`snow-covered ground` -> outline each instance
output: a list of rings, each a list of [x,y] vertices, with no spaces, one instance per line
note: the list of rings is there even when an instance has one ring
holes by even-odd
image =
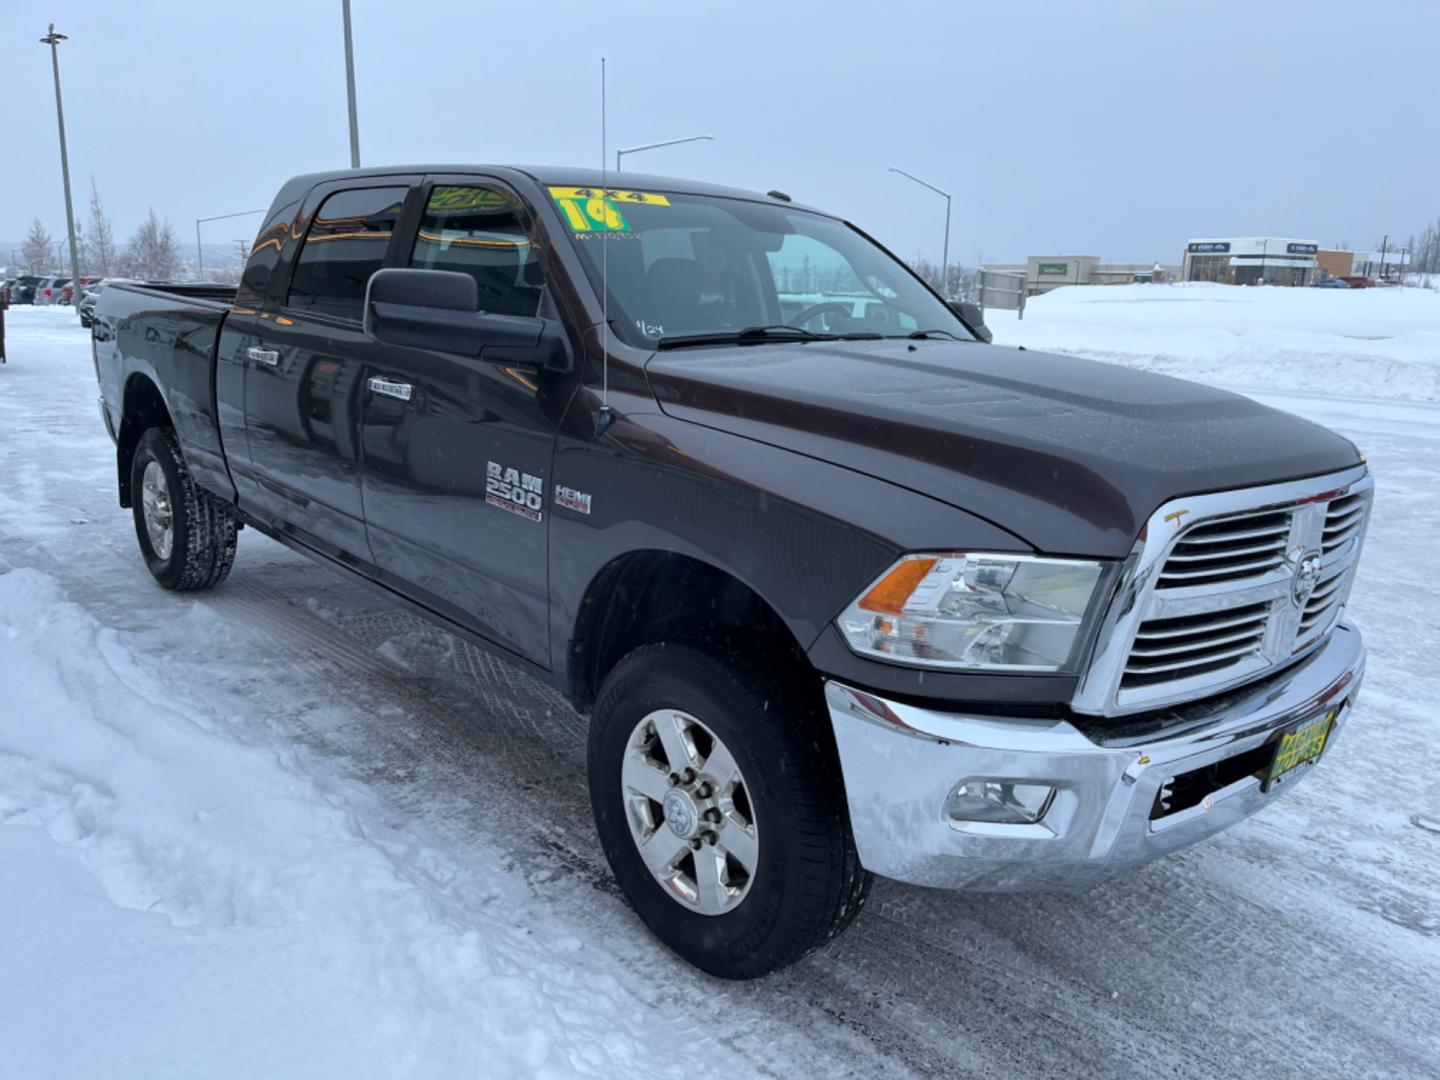
[[[1023,320],[1011,312],[992,310],[985,313],[997,342],[1071,353],[1233,387],[1296,390],[1326,394],[1440,401],[1440,291],[1417,288],[1330,289],[1229,286],[1205,283],[1062,288],[1028,300]]]
[[[1318,293],[1317,301],[1362,303],[1307,320],[1310,291],[1182,289],[1159,293],[1138,287],[1038,298],[1021,324],[994,319],[998,338],[1271,390],[1256,395],[1335,426],[1366,449],[1378,479],[1374,520],[1352,607],[1373,651],[1360,709],[1325,764],[1289,797],[1233,831],[1082,896],[961,896],[880,882],[852,931],[796,968],[756,984],[721,984],[682,965],[653,943],[612,887],[588,819],[582,723],[549,691],[339,576],[247,531],[233,576],[214,593],[178,598],[153,585],[138,558],[129,515],[114,504],[113,450],[101,426],[87,340],[65,310],[20,308],[7,313],[10,363],[0,367],[0,1077],[785,1076],[1436,1076],[1440,1063],[1440,835],[1414,823],[1440,818],[1440,630],[1440,514],[1439,295],[1425,309],[1401,290]]]

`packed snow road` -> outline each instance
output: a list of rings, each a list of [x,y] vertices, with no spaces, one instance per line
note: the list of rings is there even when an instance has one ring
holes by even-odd
[[[1363,446],[1377,475],[1377,504],[1351,610],[1372,650],[1361,707],[1326,761],[1293,793],[1239,828],[1082,896],[965,896],[880,882],[851,932],[794,968],[756,984],[721,984],[679,963],[652,940],[613,888],[588,816],[582,723],[555,694],[349,581],[247,530],[233,575],[218,591],[185,598],[160,591],[139,561],[129,513],[115,505],[112,449],[99,417],[87,339],[63,309],[16,309],[8,313],[10,363],[0,368],[0,826],[0,940],[0,1077],[681,1075],[878,1076],[1436,1076],[1440,1066],[1440,845],[1436,742],[1439,737],[1440,410],[1426,404],[1267,391],[1256,395],[1339,428]]]

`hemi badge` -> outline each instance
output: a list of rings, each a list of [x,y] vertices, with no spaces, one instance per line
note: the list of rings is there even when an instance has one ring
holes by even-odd
[[[591,513],[592,498],[590,494],[557,483],[554,488],[554,502],[556,506],[568,509],[581,514],[587,515]]]

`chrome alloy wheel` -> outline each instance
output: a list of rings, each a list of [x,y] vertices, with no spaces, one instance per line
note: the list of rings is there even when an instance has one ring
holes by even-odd
[[[155,555],[163,561],[170,558],[173,542],[173,513],[165,475],[158,461],[152,460],[146,464],[142,481],[142,504],[143,518],[150,545]]]
[[[758,866],[758,829],[748,787],[731,752],[711,730],[688,713],[666,709],[650,713],[639,722],[629,737],[621,771],[622,793],[631,833],[643,860],[658,883],[681,905],[706,916],[723,915],[737,906],[747,894]]]

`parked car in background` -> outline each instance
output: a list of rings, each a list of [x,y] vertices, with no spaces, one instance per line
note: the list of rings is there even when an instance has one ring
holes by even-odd
[[[61,289],[72,280],[68,277],[53,276],[41,279],[35,290],[33,302],[37,305],[44,306],[56,304],[60,301]]]
[[[8,303],[10,290],[16,279],[15,277],[9,277],[0,282],[0,302]]]
[[[1319,288],[1338,289],[1347,289],[1351,288],[1350,284],[1343,278],[1333,278],[1331,279],[1317,283],[1315,287]]]
[[[134,279],[116,278],[81,279],[91,281],[91,284],[82,287],[82,293],[79,309],[79,317],[82,326],[88,328],[93,324],[94,313],[96,305],[101,294],[107,287],[117,284],[126,283],[135,283]]]
[[[74,303],[74,288],[78,285],[82,291],[87,287],[92,286],[101,279],[94,276],[82,277],[75,283],[64,285],[58,302],[65,306]]]
[[[14,279],[14,283],[10,286],[9,301],[12,306],[23,304],[33,304],[36,288],[42,279],[34,275],[21,275]]]

